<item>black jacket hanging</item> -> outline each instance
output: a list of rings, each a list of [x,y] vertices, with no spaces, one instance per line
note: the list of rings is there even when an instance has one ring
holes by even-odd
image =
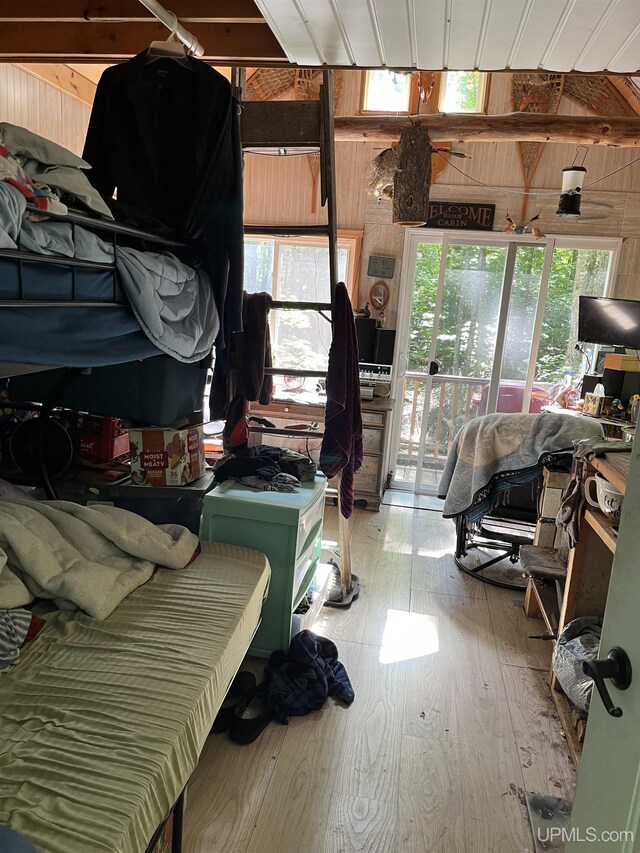
[[[107,201],[117,187],[117,201],[170,228],[177,238],[190,244],[190,262],[202,264],[210,275],[222,326],[216,342],[218,365],[225,371],[230,335],[241,328],[243,273],[242,165],[237,113],[229,82],[209,65],[191,57],[178,61],[166,57],[150,61],[146,50],[125,63],[106,69],[98,83],[83,155],[93,167],[87,176]]]

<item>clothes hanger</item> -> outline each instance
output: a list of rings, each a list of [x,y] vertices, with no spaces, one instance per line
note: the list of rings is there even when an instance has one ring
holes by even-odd
[[[178,26],[177,14],[171,12],[174,21],[172,30],[168,38],[165,40],[152,41],[147,51],[147,64],[155,61],[159,59],[173,59],[180,64],[187,68],[191,69],[188,59],[188,54],[183,44],[177,39],[176,34]]]

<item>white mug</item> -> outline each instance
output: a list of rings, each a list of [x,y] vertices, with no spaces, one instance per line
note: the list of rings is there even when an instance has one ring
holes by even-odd
[[[599,475],[589,477],[585,482],[585,498],[590,505],[602,511],[616,526],[619,522],[624,495],[613,488],[605,478]],[[592,482],[595,482],[597,501],[593,497]]]

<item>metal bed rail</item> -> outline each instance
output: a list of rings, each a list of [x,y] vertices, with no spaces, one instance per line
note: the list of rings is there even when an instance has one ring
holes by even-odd
[[[59,214],[41,211],[34,207],[28,205],[27,210],[49,220],[68,223],[71,227],[73,245],[76,246],[76,226],[103,232],[110,237],[110,243],[113,249],[114,259],[110,262],[100,262],[68,257],[61,255],[48,255],[16,249],[0,249],[0,259],[6,258],[17,261],[17,297],[5,299],[0,296],[0,308],[19,308],[74,307],[78,308],[93,307],[110,308],[121,307],[127,304],[126,298],[120,287],[115,258],[119,237],[135,238],[165,249],[183,249],[185,244],[148,231],[108,220],[97,220],[90,216],[78,213]],[[51,265],[61,268],[69,269],[71,273],[71,288],[70,295],[64,293],[60,298],[48,297],[44,299],[30,298],[25,292],[25,263],[43,266]],[[111,273],[111,299],[77,299],[77,274],[78,270]]]

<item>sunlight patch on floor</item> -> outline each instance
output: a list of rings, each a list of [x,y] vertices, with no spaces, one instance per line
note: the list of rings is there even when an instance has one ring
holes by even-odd
[[[400,610],[388,610],[380,648],[379,661],[384,664],[389,664],[431,655],[439,651],[438,623],[436,618],[432,616]]]
[[[396,532],[392,530],[386,533],[383,543],[383,550],[395,554],[400,554],[411,555],[412,551],[412,543],[406,536],[399,540]]]
[[[420,547],[415,550],[415,555],[419,557],[425,557],[437,559],[446,556],[453,556],[454,548],[453,544],[449,544],[438,547]]]

